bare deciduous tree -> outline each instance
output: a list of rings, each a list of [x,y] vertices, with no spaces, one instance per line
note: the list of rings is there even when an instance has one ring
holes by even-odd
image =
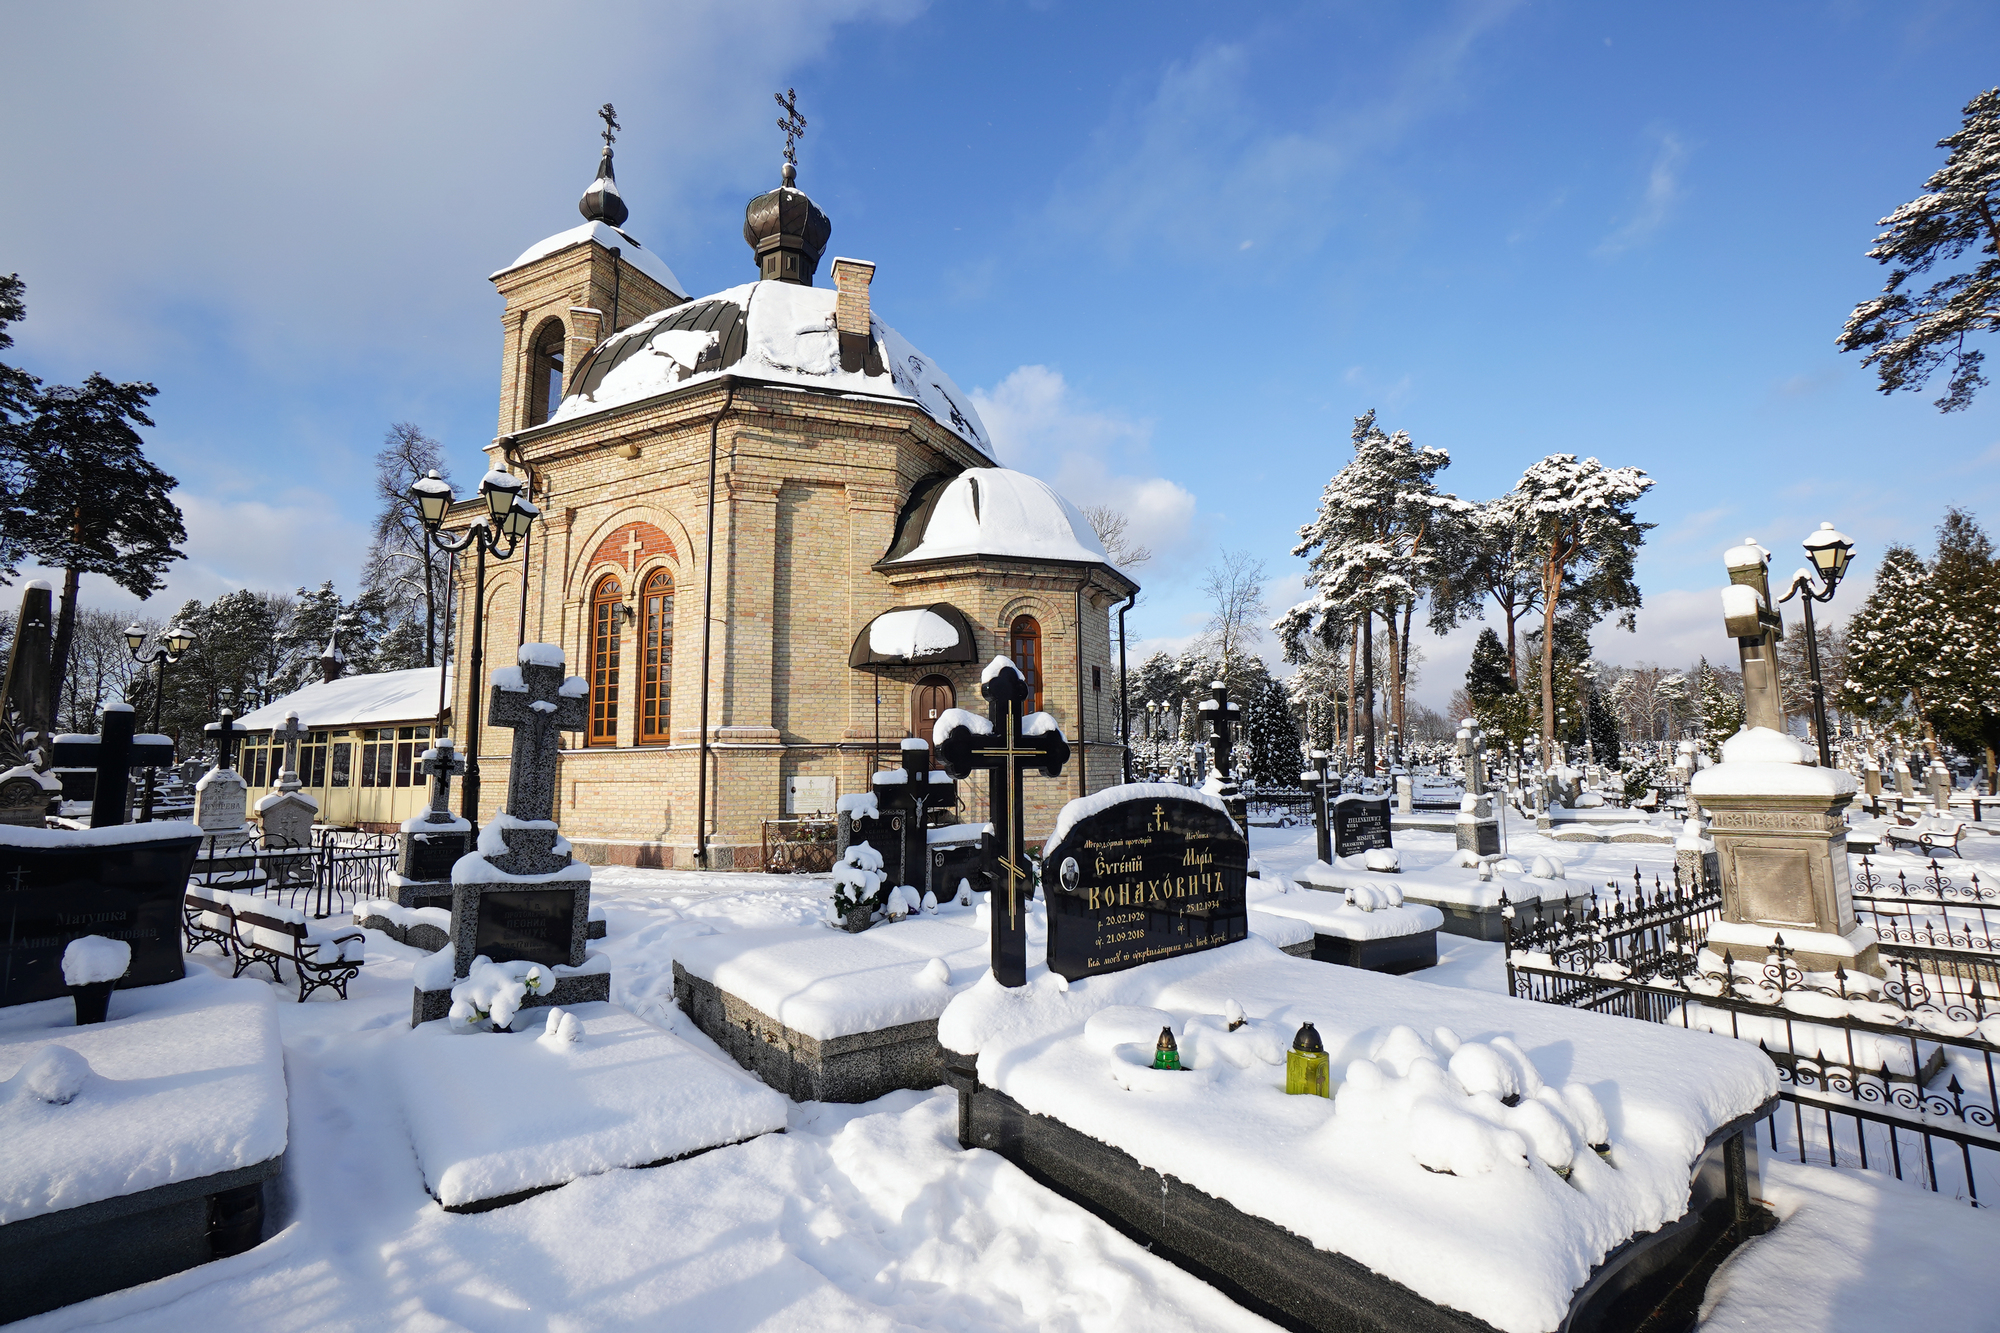
[[[1093,529],[1112,564],[1120,568],[1129,570],[1150,560],[1152,554],[1148,548],[1138,544],[1128,535],[1129,519],[1124,512],[1108,505],[1083,506],[1081,511]]]

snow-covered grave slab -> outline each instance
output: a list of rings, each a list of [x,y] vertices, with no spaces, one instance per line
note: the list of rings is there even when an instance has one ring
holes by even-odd
[[[197,968],[182,980],[112,993],[108,1022],[75,1028],[69,999],[0,1010],[0,1245],[0,1323],[142,1282],[251,1247],[260,1237],[263,1181],[278,1172],[287,1142],[287,1102],[280,1039],[271,987],[251,980],[229,981]]]
[[[1526,865],[1511,857],[1490,863],[1489,877],[1482,879],[1479,865],[1448,862],[1430,867],[1387,873],[1366,869],[1363,856],[1337,858],[1334,865],[1316,861],[1293,876],[1302,887],[1347,895],[1351,891],[1379,892],[1387,885],[1393,885],[1405,906],[1431,906],[1439,911],[1444,932],[1489,941],[1503,940],[1502,898],[1509,904],[1563,901],[1590,893],[1589,884],[1560,877],[1561,863],[1536,856]]]
[[[1258,938],[1068,983],[1038,967],[1012,992],[984,980],[954,999],[939,1024],[961,1102],[961,1142],[995,1151],[1219,1283],[1315,1328],[1554,1330],[1563,1327],[1632,1327],[1632,1282],[1682,1270],[1728,1232],[1733,1208],[1750,1203],[1746,1158],[1732,1150],[1777,1095],[1776,1068],[1754,1047],[1716,1037],[1289,958]],[[1285,1094],[1285,1053],[1305,1021],[1314,1022],[1331,1058],[1333,1098]],[[1176,1033],[1183,1071],[1150,1067],[1161,1026]]]
[[[984,894],[970,907],[953,904],[854,934],[817,926],[763,927],[702,936],[675,946],[674,987],[678,1006],[699,1028],[767,1084],[798,1101],[864,1102],[898,1089],[929,1089],[944,1083],[946,1072],[937,1040],[937,1020],[954,997],[989,972],[991,930]],[[1292,918],[1252,912],[1251,929],[1279,948],[1309,953],[1313,937],[1310,925]],[[1037,967],[1046,960],[1046,904],[1035,900],[1026,913],[1028,960]]]
[[[1403,903],[1397,882],[1400,876],[1377,874],[1376,884],[1341,893],[1301,889],[1288,891],[1283,881],[1250,880],[1246,895],[1253,912],[1253,933],[1269,935],[1256,929],[1255,917],[1258,913],[1294,921],[1310,929],[1312,947],[1307,955],[1317,961],[1403,974],[1437,964],[1436,936],[1444,915],[1433,906]]]
[[[427,1192],[450,1212],[486,1211],[609,1169],[658,1165],[785,1128],[786,1100],[734,1068],[608,1002],[589,1002],[566,1009],[538,1009],[523,1017],[524,1032],[455,1031],[449,1019],[422,1024],[396,1044],[394,1064],[405,1117]]]

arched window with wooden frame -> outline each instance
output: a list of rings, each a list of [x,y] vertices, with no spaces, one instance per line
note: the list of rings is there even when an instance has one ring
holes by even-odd
[[[606,575],[598,581],[592,592],[590,620],[590,707],[587,742],[591,747],[616,745],[621,653],[620,613],[623,609],[622,587],[616,575]]]
[[[1023,675],[1028,688],[1028,706],[1033,711],[1041,711],[1043,706],[1042,633],[1038,621],[1028,614],[1015,617],[1010,628],[1010,656]]]
[[[640,656],[641,692],[638,742],[644,744],[668,744],[671,740],[671,680],[674,615],[674,585],[671,571],[661,567],[647,576],[642,595]]]
[[[530,349],[529,366],[529,399],[527,405],[527,425],[532,426],[547,423],[559,406],[563,395],[566,331],[560,319],[549,319],[536,332]]]

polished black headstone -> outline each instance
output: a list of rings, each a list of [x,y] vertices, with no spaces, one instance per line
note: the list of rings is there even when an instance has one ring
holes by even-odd
[[[1344,793],[1334,801],[1332,809],[1334,851],[1336,856],[1349,856],[1376,849],[1387,849],[1393,846],[1391,832],[1391,800],[1385,795],[1377,797]]]
[[[1248,854],[1244,836],[1225,813],[1192,796],[1161,795],[1153,785],[1138,784],[1128,799],[1116,800],[1117,787],[1092,799],[1112,796],[1115,803],[1077,821],[1046,851],[1043,862],[1048,921],[1048,959],[1051,970],[1073,980],[1245,939],[1248,932],[1245,886]]]
[[[444,881],[450,879],[453,865],[468,851],[469,833],[447,830],[436,832],[415,832],[408,835],[405,846],[405,864],[398,872],[408,879],[427,881]]]
[[[132,949],[131,966],[119,985],[123,988],[180,980],[184,974],[180,926],[181,901],[201,836],[190,835],[105,846],[37,847],[0,846],[0,928],[4,928],[4,955],[0,955],[0,1007],[68,995],[60,964],[69,941],[89,934],[127,941]]]
[[[474,952],[498,960],[519,960],[551,965],[568,965],[571,960],[575,910],[574,889],[552,889],[482,894],[478,925]]]

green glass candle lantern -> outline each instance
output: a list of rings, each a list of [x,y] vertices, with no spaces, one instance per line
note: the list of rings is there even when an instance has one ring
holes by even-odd
[[[1153,1065],[1154,1069],[1179,1071],[1182,1067],[1179,1058],[1177,1045],[1170,1027],[1163,1027],[1156,1048]]]
[[[1307,1094],[1330,1098],[1329,1059],[1313,1023],[1305,1021],[1299,1029],[1287,1057],[1286,1070],[1286,1093],[1294,1095]]]

